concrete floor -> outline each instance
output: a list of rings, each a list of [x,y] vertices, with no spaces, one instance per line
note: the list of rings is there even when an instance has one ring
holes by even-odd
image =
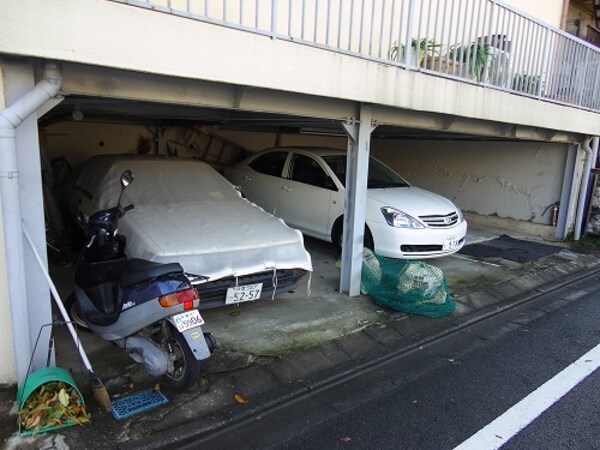
[[[205,322],[204,330],[215,334],[221,353],[238,356],[225,364],[244,364],[253,358],[264,356],[270,357],[288,353],[297,349],[321,343],[357,332],[371,325],[385,322],[390,317],[404,314],[379,307],[366,295],[351,298],[338,292],[339,270],[336,266],[337,254],[331,244],[306,237],[305,244],[313,259],[313,273],[303,278],[295,292],[279,295],[274,299],[229,306],[202,312]],[[457,301],[456,315],[469,313],[474,307],[467,302],[461,302],[461,297],[486,285],[494,285],[511,279],[519,275],[515,270],[519,264],[504,260],[498,263],[478,260],[460,254],[425,261],[442,269],[447,278],[449,289]],[[82,342],[97,372],[104,378],[122,380],[124,374],[131,375],[132,361],[120,350],[89,333],[80,333]],[[66,330],[59,329],[56,333],[57,364],[73,371],[74,375],[85,372]],[[70,295],[71,266],[55,270],[53,276],[63,297]],[[494,238],[507,231],[495,229],[474,229],[469,231],[467,244]],[[512,233],[513,237],[527,237]],[[246,361],[238,361],[239,355]]]
[[[455,327],[470,323],[473,318],[515,305],[532,293],[541,292],[554,284],[567,282],[583,273],[600,268],[600,255],[585,252],[566,243],[552,243],[562,248],[554,254],[523,264],[499,258],[476,259],[462,254],[426,261],[441,268],[447,277],[449,290],[456,302],[456,310],[450,315],[436,319],[380,308],[367,296],[351,298],[338,293],[339,271],[336,266],[337,257],[332,245],[307,238],[306,246],[313,258],[314,271],[310,279],[311,294],[306,294],[309,278],[305,277],[296,291],[278,296],[275,300],[264,300],[202,312],[206,322],[205,330],[213,332],[219,343],[215,352],[203,365],[198,385],[189,392],[168,392],[170,404],[118,422],[110,414],[102,413],[92,399],[87,375],[65,328],[59,326],[56,331],[57,365],[70,370],[92,413],[93,421],[83,427],[70,427],[57,436],[73,445],[92,449],[114,447],[119,443],[143,443],[158,439],[170,439],[184,432],[207,433],[238,419],[251,410],[284,401],[340,375],[361,369],[362,365],[392,353],[417,347]],[[154,386],[156,381],[147,376],[124,352],[88,333],[79,333],[97,374],[101,377],[113,397]],[[466,243],[480,242],[506,233],[516,238],[535,240],[539,239],[504,230],[472,228]],[[63,296],[70,294],[71,267],[65,267],[52,273]],[[9,435],[14,433],[12,419],[0,413],[0,430]],[[251,402],[248,410],[234,398],[240,393]]]

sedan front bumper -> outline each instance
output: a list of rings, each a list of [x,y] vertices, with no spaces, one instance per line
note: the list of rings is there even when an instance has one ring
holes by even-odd
[[[434,228],[430,227],[421,229],[396,228],[382,222],[368,222],[367,224],[372,234],[375,247],[375,252],[381,256],[400,259],[422,259],[446,256],[455,253],[464,246],[467,230],[467,222],[464,220],[454,226],[445,228]]]

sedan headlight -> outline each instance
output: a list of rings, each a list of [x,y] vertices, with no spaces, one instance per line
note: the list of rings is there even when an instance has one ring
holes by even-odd
[[[460,223],[465,220],[462,212],[458,207],[456,210],[458,218],[458,223]]]
[[[409,228],[418,229],[425,228],[423,224],[411,216],[403,212],[390,207],[382,207],[381,211],[388,225],[399,228]]]

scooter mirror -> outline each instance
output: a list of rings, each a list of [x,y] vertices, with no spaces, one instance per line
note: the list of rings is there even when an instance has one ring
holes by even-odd
[[[126,170],[121,176],[120,180],[123,188],[127,187],[134,180],[134,176],[131,170]]]

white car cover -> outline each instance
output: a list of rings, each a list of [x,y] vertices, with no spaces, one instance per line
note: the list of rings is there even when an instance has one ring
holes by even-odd
[[[179,262],[186,272],[206,276],[213,280],[230,276],[239,276],[276,269],[291,269],[296,268],[312,271],[311,257],[304,247],[302,234],[247,200],[224,178],[205,162],[189,159],[119,155],[115,156],[98,156],[88,160],[77,174],[75,181],[76,190],[90,194],[92,211],[82,211],[86,214],[115,206],[120,194],[120,176],[127,168],[133,172],[135,179],[125,191],[121,205],[135,204],[135,208],[119,221],[119,232],[127,237],[127,255],[162,263]]]

